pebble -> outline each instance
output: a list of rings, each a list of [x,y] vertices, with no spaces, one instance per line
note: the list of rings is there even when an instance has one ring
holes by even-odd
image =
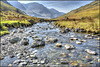
[[[56,46],[58,47],[62,47],[62,44],[61,43],[57,43]]]
[[[72,40],[78,40],[78,38],[69,38]]]
[[[75,48],[73,45],[67,44],[66,43],[65,48],[68,50],[76,49]]]
[[[13,55],[8,56],[11,58],[16,57]]]
[[[96,39],[96,40],[100,40],[100,37],[99,37],[97,38]]]
[[[17,66],[23,66],[27,65],[27,62],[22,62]]]
[[[20,63],[22,61],[20,60],[15,60],[13,63],[13,64]]]
[[[68,60],[62,59],[60,60],[61,64],[68,64],[70,62],[66,61]]]
[[[85,49],[86,52],[90,54],[96,55],[97,53],[96,52],[89,49]]]
[[[100,63],[100,59],[98,59],[99,64]]]
[[[61,57],[65,57],[69,54],[63,53],[61,53],[60,55]]]
[[[82,44],[82,42],[78,41],[76,41],[76,44]]]
[[[12,64],[7,65],[10,66],[12,66]]]
[[[4,58],[5,57],[0,57],[0,60],[3,60]]]

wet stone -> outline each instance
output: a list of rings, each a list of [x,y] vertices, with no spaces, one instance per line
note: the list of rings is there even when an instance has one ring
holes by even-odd
[[[16,43],[21,40],[19,37],[14,37],[16,38],[12,38],[11,40],[8,41],[13,44]]]
[[[68,64],[69,63],[68,60],[62,59],[60,60],[61,64]]]
[[[17,66],[23,66],[27,65],[27,62],[22,62]]]
[[[12,64],[7,65],[10,66],[12,66]]]
[[[73,45],[67,44],[66,43],[65,48],[68,50],[76,49],[75,48]]]
[[[0,57],[0,60],[3,60],[4,58],[5,57]]]
[[[78,41],[76,41],[76,44],[82,44],[82,42]]]
[[[54,43],[58,41],[58,39],[54,38],[47,38],[47,42],[49,42]]]
[[[11,58],[16,57],[13,55],[8,56]]]
[[[61,53],[60,55],[61,57],[65,57],[69,55],[65,53]]]
[[[57,47],[62,47],[62,44],[61,43],[57,43],[56,46]]]
[[[97,53],[96,52],[89,49],[85,49],[86,52],[90,54],[96,55]]]

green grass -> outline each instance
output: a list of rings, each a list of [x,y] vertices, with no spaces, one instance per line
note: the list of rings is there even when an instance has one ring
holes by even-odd
[[[80,20],[82,21],[58,21],[54,23],[56,25],[60,27],[65,27],[66,29],[66,27],[70,28],[74,27],[72,28],[77,29],[78,28],[86,30],[88,32],[89,31],[97,33],[99,32],[99,20],[96,19],[94,22],[86,21]]]
[[[0,36],[2,36],[2,35],[10,33],[8,30],[10,28],[8,28],[4,25],[8,24],[9,26],[18,27],[23,24],[26,25],[30,25],[31,23],[26,20],[22,21],[19,21],[10,20],[6,21],[1,21],[1,26],[0,24],[1,29],[0,32]]]

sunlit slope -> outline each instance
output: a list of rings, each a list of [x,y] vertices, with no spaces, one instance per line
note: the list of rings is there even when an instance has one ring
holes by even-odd
[[[86,30],[88,32],[92,32],[99,33],[100,29],[99,18],[100,13],[99,15],[99,2],[97,1],[95,1],[89,4],[79,8],[68,13],[64,15],[57,18],[55,19],[59,20],[63,20],[64,21],[59,21],[55,22],[56,25],[60,27],[65,27],[77,29],[78,28]]]
[[[93,18],[98,18],[99,16],[99,2],[97,1],[95,1],[91,3],[81,7],[77,9],[73,10],[70,12],[55,19],[66,19],[67,16],[69,19],[77,19],[90,17]]]

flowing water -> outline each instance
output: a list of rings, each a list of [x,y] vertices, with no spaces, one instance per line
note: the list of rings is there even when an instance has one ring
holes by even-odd
[[[96,47],[99,45],[99,40],[94,39],[96,38],[90,39],[86,39],[84,36],[87,34],[73,33],[75,32],[63,33],[65,34],[60,33],[60,29],[53,25],[53,23],[45,22],[41,23],[38,23],[33,25],[33,26],[25,28],[28,29],[23,33],[21,34],[29,34],[33,29],[33,34],[31,34],[39,37],[42,37],[46,42],[46,37],[48,37],[57,38],[58,40],[58,41],[54,43],[46,43],[45,46],[40,47],[32,48],[30,46],[34,41],[35,40],[31,38],[33,37],[27,36],[27,37],[29,40],[29,45],[27,45],[28,49],[31,50],[38,50],[37,55],[38,59],[41,60],[45,58],[48,60],[48,64],[53,65],[71,65],[71,61],[77,61],[78,64],[85,64],[90,63],[90,65],[94,67],[94,66],[98,67],[96,66],[100,63],[98,62],[99,56],[99,48]],[[5,59],[1,60],[1,65],[4,66],[8,65],[9,64],[13,64],[14,61],[18,59],[16,56],[13,58],[9,58],[9,56],[6,56]],[[82,42],[82,44],[78,45],[80,44],[76,44],[76,41],[72,41],[70,40],[70,36],[72,36],[73,34],[76,38],[81,39],[87,40],[85,41],[87,42]],[[88,54],[86,51],[85,53],[85,49],[89,49],[97,52],[98,55],[94,55]],[[71,50],[67,50],[65,47],[66,44],[70,44],[75,46],[75,49]],[[59,60],[63,59],[68,60],[69,63],[67,64],[61,64],[61,61]],[[68,56],[66,57],[61,57],[60,54],[63,53],[68,54]],[[56,47],[56,45],[57,43],[61,43],[62,45],[62,47]],[[87,56],[89,56],[89,58],[84,58]],[[13,29],[16,30],[18,29]],[[10,32],[12,32],[11,30]],[[7,36],[6,34],[5,36]],[[1,38],[2,40],[2,37]]]

